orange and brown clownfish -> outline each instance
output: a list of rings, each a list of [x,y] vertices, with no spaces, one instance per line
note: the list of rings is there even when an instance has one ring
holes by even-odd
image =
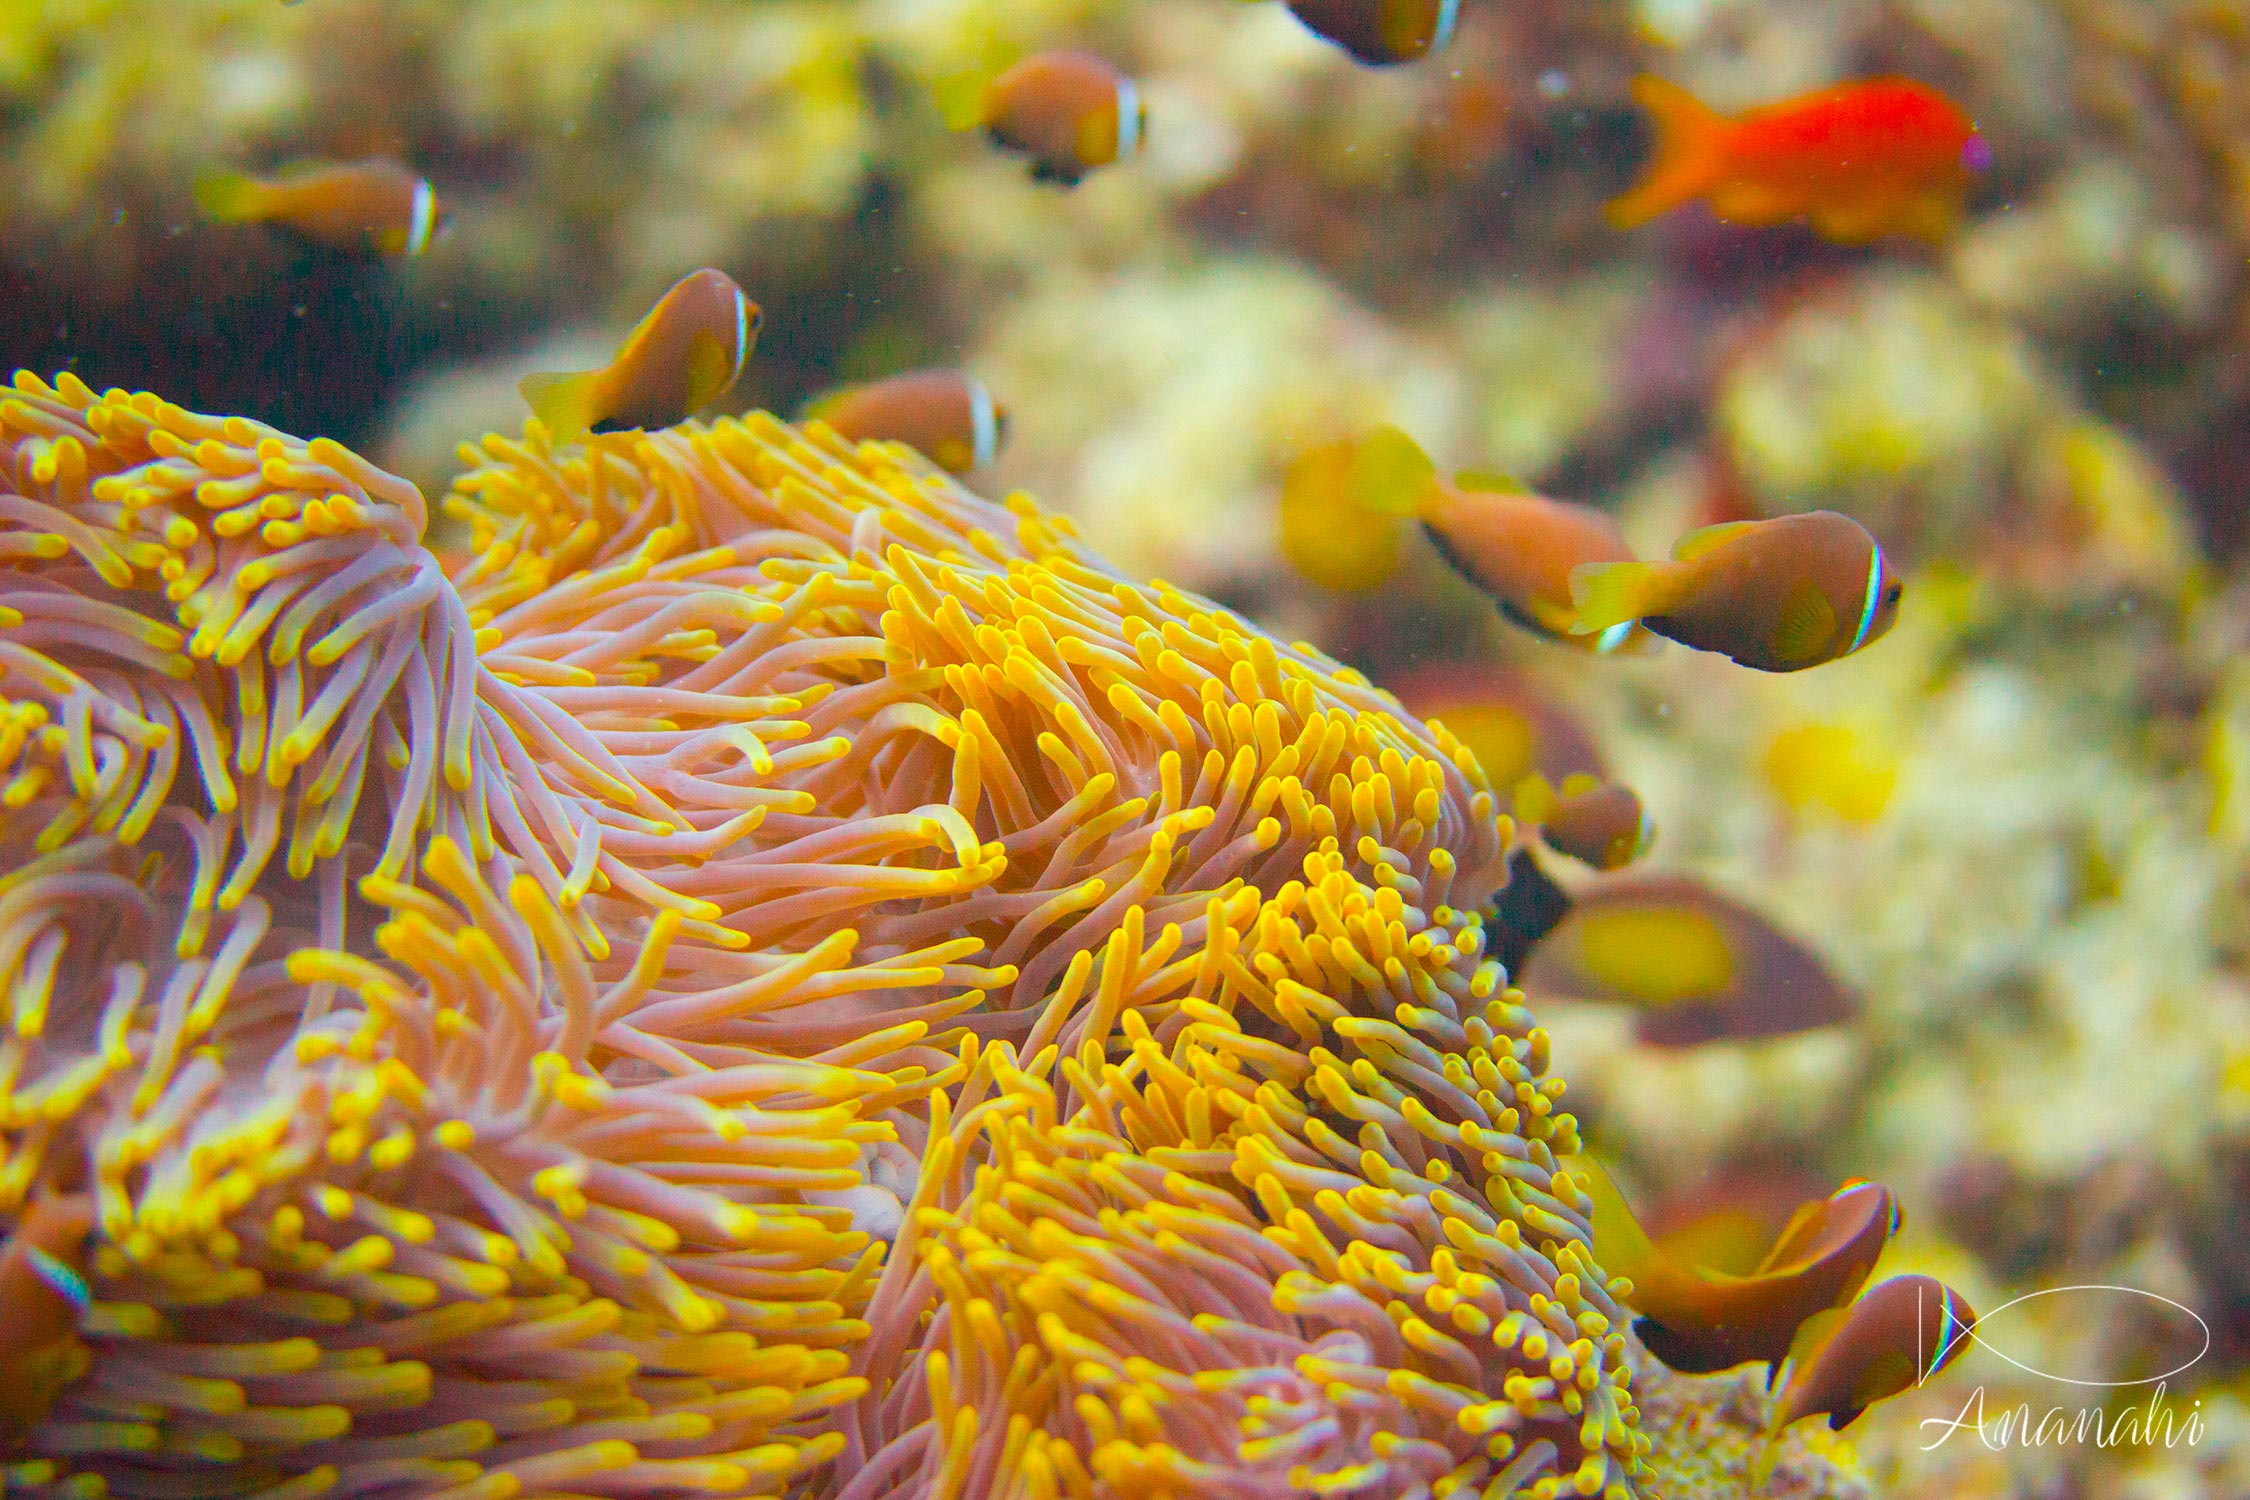
[[[0,1446],[12,1450],[46,1415],[60,1386],[55,1356],[77,1330],[92,1298],[83,1272],[85,1243],[93,1223],[92,1201],[83,1193],[40,1198],[23,1213],[0,1255]]]
[[[1688,646],[1728,656],[1742,665],[1773,673],[1800,670],[1848,656],[1886,634],[1896,618],[1903,587],[1876,540],[1857,522],[1837,512],[1815,512],[1709,526],[1679,539],[1668,562],[1590,562],[1571,573],[1570,592],[1577,611],[1572,631],[1593,636],[1636,622],[1652,632]]]
[[[1572,893],[1570,908],[1532,948],[1518,978],[1530,993],[1633,1006],[1637,1037],[1651,1046],[1672,1047],[1790,1034],[1848,1021],[1859,1009],[1859,999],[1814,952],[1744,905],[1687,875],[1629,872],[1592,882]]]
[[[1809,1416],[1826,1415],[1831,1430],[1842,1430],[1871,1404],[1917,1385],[1948,1365],[1969,1343],[1977,1317],[1962,1295],[1934,1278],[1917,1274],[1889,1278],[1871,1287],[1849,1305],[1820,1313],[1798,1329],[1770,1425],[1777,1431]]]
[[[955,130],[982,127],[997,144],[1030,157],[1034,179],[1074,186],[1090,170],[1127,159],[1141,151],[1147,137],[1147,113],[1136,82],[1099,55],[1068,49],[1040,53],[1020,61],[982,87],[970,80],[953,80],[942,86],[937,97],[948,122]]]
[[[1459,0],[1286,0],[1287,7],[1307,29],[1343,49],[1364,65],[1383,66],[1414,61],[1446,47],[1452,39],[1458,18]]]
[[[1754,1361],[1782,1364],[1807,1321],[1845,1304],[1859,1292],[1901,1221],[1894,1197],[1879,1184],[1852,1182],[1825,1198],[1802,1204],[1755,1270],[1739,1276],[1680,1261],[1657,1248],[1599,1164],[1581,1156],[1567,1163],[1572,1176],[1590,1197],[1595,1257],[1606,1271],[1632,1282],[1621,1300],[1636,1313],[1635,1331],[1650,1352],[1672,1369],[1686,1373],[1710,1373]]]
[[[1618,870],[1646,852],[1653,841],[1656,829],[1637,794],[1623,784],[1584,774],[1567,777],[1558,789],[1538,774],[1525,777],[1515,788],[1513,814],[1519,823],[1538,826],[1542,840],[1554,851],[1603,871]]]
[[[532,374],[519,383],[521,394],[557,444],[573,441],[596,429],[664,427],[683,421],[733,387],[755,345],[762,313],[727,274],[708,268],[688,274],[672,287],[630,333],[615,358],[603,368],[585,372]]]
[[[1332,482],[1345,501],[1372,516],[1415,519],[1438,551],[1457,572],[1486,593],[1509,621],[1545,637],[1609,653],[1644,639],[1629,618],[1590,636],[1580,630],[1571,592],[1574,571],[1587,565],[1628,561],[1634,556],[1613,520],[1598,509],[1536,495],[1506,476],[1462,470],[1447,482],[1413,438],[1393,425],[1375,429],[1330,462],[1342,466]],[[1296,494],[1287,482],[1282,495],[1284,540],[1290,537],[1292,504],[1312,513],[1320,494],[1302,481]]]
[[[1008,416],[982,380],[955,369],[928,369],[908,372],[863,385],[848,386],[817,399],[806,411],[807,418],[821,420],[850,441],[884,440],[907,443],[942,468],[959,475],[992,463],[1007,435]]]
[[[193,192],[200,210],[213,221],[271,223],[336,249],[413,257],[421,255],[446,219],[429,181],[393,159],[372,158],[348,163],[300,162],[267,179],[232,171],[211,173],[197,180]]]

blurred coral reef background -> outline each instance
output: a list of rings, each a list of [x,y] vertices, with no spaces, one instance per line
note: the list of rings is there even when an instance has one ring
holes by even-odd
[[[1908,1209],[1898,1267],[1942,1274],[1985,1310],[2043,1286],[2130,1283],[2196,1309],[2216,1343],[2167,1393],[2207,1427],[2195,1446],[1926,1446],[1919,1419],[1953,1416],[1970,1386],[2039,1408],[2081,1397],[1976,1350],[1947,1381],[1887,1404],[1827,1448],[1879,1496],[2220,1497],[2250,1485],[2250,505],[2250,3],[2197,0],[1468,0],[1453,47],[1413,69],[1362,70],[1275,5],[1177,0],[9,0],[0,19],[0,360],[335,438],[441,494],[464,438],[521,425],[521,374],[592,362],[683,269],[723,267],[765,307],[766,333],[729,407],[791,411],[824,386],[931,362],[973,368],[1011,408],[1012,444],[976,488],[1035,492],[1123,570],[1204,592],[1389,684],[1507,667],[1578,716],[1662,829],[1651,864],[1701,873],[1812,942],[1867,998],[1858,1023],[1795,1037],[1660,1052],[1611,1011],[1539,1004],[1579,1118],[1645,1197],[1732,1170],[1885,1180]],[[1378,421],[1399,422],[1440,457],[1611,508],[1644,551],[1705,520],[1829,507],[1856,515],[1890,545],[1911,580],[1899,629],[1847,667],[1770,677],[1682,651],[1599,664],[1509,630],[1417,540],[1395,585],[1370,598],[1328,594],[1294,577],[1275,544],[1280,476],[1303,447]],[[1694,210],[1626,235],[1600,217],[1647,149],[1627,80],[1654,67],[1726,109],[1873,72],[1906,72],[1944,88],[1976,118],[1996,161],[1950,244],[1847,252],[1797,230],[1734,230]],[[1061,43],[1096,46],[1139,77],[1152,124],[1146,157],[1062,193],[940,122],[932,83]],[[196,219],[188,185],[208,166],[391,152],[432,175],[451,231],[411,264],[371,263]],[[2012,1313],[2009,1353],[2040,1370],[2159,1369],[2178,1330],[2052,1298]],[[1861,768],[1855,797],[1791,773],[1806,745]]]

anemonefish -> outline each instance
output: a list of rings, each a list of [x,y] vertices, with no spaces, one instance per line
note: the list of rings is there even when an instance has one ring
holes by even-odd
[[[1639,1040],[1658,1047],[1686,1047],[1719,1040],[1770,1037],[1837,1024],[1858,1014],[1859,999],[1813,952],[1753,911],[1689,876],[1671,873],[1626,873],[1595,881],[1573,894],[1571,908],[1531,950],[1518,979],[1527,992],[1633,1006]]]
[[[1558,789],[1536,772],[1520,781],[1515,788],[1513,812],[1518,822],[1538,826],[1542,840],[1555,851],[1602,871],[1620,869],[1647,851],[1655,836],[1655,826],[1637,794],[1627,786],[1588,775],[1569,776]]]
[[[1876,1283],[1846,1307],[1829,1310],[1804,1323],[1794,1341],[1770,1425],[1777,1431],[1809,1416],[1826,1415],[1831,1430],[1842,1430],[1872,1403],[1907,1390],[1937,1373],[1961,1353],[1971,1339],[1977,1317],[1962,1295],[1927,1275],[1903,1275]]]
[[[1030,156],[1034,178],[1073,186],[1094,168],[1129,159],[1143,148],[1147,134],[1147,113],[1136,82],[1100,56],[1079,50],[1055,50],[1025,58],[982,87],[967,81],[953,81],[940,88],[938,101],[955,129],[982,127],[997,144]]]
[[[1008,415],[981,380],[955,369],[929,369],[907,372],[867,384],[846,387],[817,399],[807,410],[806,417],[822,421],[851,441],[884,440],[908,443],[940,467],[958,474],[991,464],[1007,435]]]
[[[1903,587],[1874,537],[1850,517],[1828,510],[1705,527],[1678,540],[1669,562],[1589,563],[1573,570],[1568,583],[1577,612],[1572,631],[1601,638],[1632,621],[1675,642],[1727,656],[1742,665],[1770,672],[1796,671],[1839,659],[1882,637],[1895,622]]]
[[[532,374],[519,382],[520,393],[557,444],[573,441],[596,429],[661,427],[679,423],[733,387],[755,345],[763,314],[729,276],[708,267],[690,274],[672,286],[629,334],[616,357],[606,366],[586,372]]]
[[[214,221],[272,223],[336,249],[413,257],[422,254],[445,218],[430,182],[393,159],[373,158],[349,163],[301,163],[266,179],[232,171],[211,173],[197,180],[193,191],[200,210]]]
[[[1557,697],[1517,672],[1474,662],[1416,670],[1386,684],[1409,710],[1424,720],[1438,720],[1474,754],[1492,786],[1509,790],[1534,773],[1558,785],[1581,775],[1600,783],[1609,773],[1590,731],[1560,704]]]
[[[1379,66],[1411,62],[1449,45],[1458,21],[1459,0],[1287,0],[1287,8],[1311,31],[1338,46],[1365,65]]]
[[[1780,1366],[1807,1320],[1845,1304],[1858,1293],[1901,1223],[1896,1201],[1886,1188],[1873,1183],[1851,1183],[1824,1198],[1802,1204],[1756,1269],[1740,1276],[1679,1260],[1658,1249],[1603,1169],[1591,1157],[1577,1157],[1565,1164],[1592,1204],[1593,1250],[1604,1271],[1628,1278],[1632,1287],[1621,1299],[1638,1315],[1633,1327],[1645,1346],[1670,1368],[1686,1373],[1709,1373],[1757,1360]]]
[[[1634,557],[1613,520],[1599,509],[1538,496],[1506,476],[1462,470],[1448,482],[1412,437],[1394,426],[1382,425],[1355,441],[1335,482],[1344,501],[1370,514],[1417,520],[1433,545],[1455,570],[1486,593],[1509,621],[1547,638],[1611,652],[1632,644],[1639,632],[1630,618],[1586,639],[1579,634],[1571,581],[1576,569],[1590,564],[1627,561]],[[1285,546],[1291,531],[1290,507],[1306,501],[1285,482],[1282,499]]]
[[[1727,117],[1714,111],[1677,85],[1647,74],[1633,82],[1634,97],[1653,115],[1657,130],[1656,155],[1641,184],[1609,205],[1608,216],[1620,228],[1631,227],[1701,197],[1720,220],[1765,226],[1802,218],[1833,243],[1858,244],[1900,234],[1940,241],[1956,223],[1972,174],[1990,166],[1990,147],[1963,112],[1940,92],[1909,79],[1881,78],[1839,85]]]
[[[94,1221],[91,1201],[84,1193],[40,1198],[27,1208],[0,1253],[0,1438],[10,1448],[44,1418],[55,1397],[58,1381],[54,1358],[63,1342],[75,1332],[92,1299],[83,1271],[85,1242]]]

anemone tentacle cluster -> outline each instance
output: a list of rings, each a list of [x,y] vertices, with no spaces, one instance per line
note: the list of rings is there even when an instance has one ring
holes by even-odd
[[[1309,647],[1281,645],[1202,599],[1116,576],[1027,500],[988,504],[904,451],[758,417],[552,447],[541,432],[484,440],[444,505],[466,545],[430,551],[421,494],[340,447],[126,393],[18,376],[0,425],[0,1215],[55,1191],[92,1195],[91,1305],[52,1403],[6,1471],[10,1486],[61,1497],[679,1495],[1632,1494],[1641,1452],[1619,1313],[1562,1157],[1578,1146],[1540,1034],[1490,958],[1481,921],[1510,836],[1472,755]]]

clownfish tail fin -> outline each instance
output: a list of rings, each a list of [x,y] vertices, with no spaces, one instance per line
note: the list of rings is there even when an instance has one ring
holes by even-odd
[[[198,208],[206,218],[220,222],[244,222],[258,216],[264,190],[254,179],[240,172],[221,171],[204,174],[194,184],[193,195]]]
[[[1596,635],[1665,611],[1669,592],[1665,585],[1669,572],[1667,565],[1644,562],[1585,563],[1572,570],[1570,584],[1576,617],[1570,628],[1575,635]]]
[[[1357,506],[1378,515],[1418,519],[1426,512],[1435,490],[1437,472],[1433,461],[1412,437],[1396,426],[1387,424],[1377,427],[1358,443],[1346,475],[1346,492]]]
[[[986,79],[975,73],[959,72],[940,77],[933,86],[933,97],[948,128],[957,131],[966,131],[985,124],[988,116]]]
[[[1656,128],[1655,154],[1640,182],[1631,191],[1609,203],[1606,213],[1613,226],[1626,230],[1664,213],[1706,192],[1718,177],[1723,159],[1728,120],[1678,85],[1646,73],[1633,81],[1633,96],[1652,115]]]
[[[534,415],[547,430],[550,442],[557,446],[579,440],[590,432],[597,418],[593,410],[596,371],[575,373],[537,373],[526,376],[519,383],[519,391]]]

